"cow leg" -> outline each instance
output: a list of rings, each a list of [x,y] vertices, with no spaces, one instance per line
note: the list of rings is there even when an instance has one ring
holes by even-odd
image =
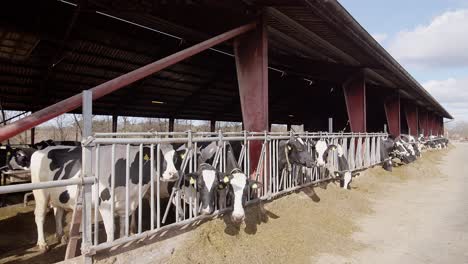
[[[131,215],[130,231],[131,234],[136,234],[136,212],[133,212]]]
[[[113,215],[112,215],[110,210],[110,206],[109,206],[105,208],[102,207],[106,205],[101,204],[100,211],[103,221],[107,237],[107,242],[111,242],[114,241],[114,234],[113,229],[114,231],[113,220]]]
[[[48,199],[48,197],[44,190],[34,190],[33,192],[35,199],[35,204],[36,202],[34,214],[35,214],[35,220],[37,228],[38,239],[37,240],[37,247],[38,245],[40,251],[47,251],[49,248],[46,241],[45,242],[44,231],[44,223],[47,211]]]
[[[64,209],[59,207],[55,208],[54,209],[55,220],[56,226],[56,236],[59,242],[63,244],[67,244],[68,240],[67,236],[64,234],[63,227],[63,221]]]

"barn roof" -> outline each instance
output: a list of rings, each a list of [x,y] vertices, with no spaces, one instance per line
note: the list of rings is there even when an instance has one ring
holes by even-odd
[[[33,1],[20,0],[8,2],[9,7],[0,9],[0,88],[2,104],[5,109],[35,111],[73,95],[218,34],[253,20],[261,13],[265,13],[268,25],[270,80],[270,116],[273,122],[284,122],[291,117],[290,106],[298,94],[291,94],[289,87],[298,86],[308,89],[338,86],[350,77],[361,72],[365,73],[369,89],[380,89],[384,91],[398,91],[402,97],[426,109],[448,118],[453,118],[408,72],[379,45],[337,1],[303,0],[252,0],[238,1],[194,0],[188,1],[139,0]],[[234,121],[241,120],[241,114],[235,67],[231,43],[226,43],[211,50],[202,53],[96,101],[93,110],[95,114],[110,114],[146,117],[164,117]]]

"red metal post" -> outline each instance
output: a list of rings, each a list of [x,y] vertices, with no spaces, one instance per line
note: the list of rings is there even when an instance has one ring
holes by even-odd
[[[352,132],[366,132],[366,91],[365,78],[363,74],[358,74],[360,75],[355,76],[349,80],[343,85],[343,89],[345,98],[350,126]]]
[[[91,89],[93,96],[93,101],[101,97],[137,81],[199,53],[221,43],[250,31],[257,27],[257,23],[251,23],[226,32],[164,58],[106,82]],[[13,123],[0,128],[0,142],[1,142],[17,134],[36,126],[62,114],[73,110],[81,106],[82,102],[82,94],[80,93],[34,113]]]
[[[384,101],[384,105],[387,121],[389,134],[393,135],[394,136],[398,136],[401,134],[401,130],[400,103],[400,95],[398,94],[394,96],[388,98]]]
[[[443,135],[444,135],[444,131],[445,133],[444,128],[444,124],[443,119],[445,118],[441,117],[440,118],[440,124],[439,122],[440,126],[440,134]]]
[[[428,112],[423,110],[419,109],[419,113],[418,116],[419,122],[420,134],[422,134],[425,136],[429,135],[428,134]]]
[[[418,110],[417,106],[413,105],[409,104],[411,103],[406,103],[405,106],[405,112],[409,133],[407,133],[414,136],[418,136]]]
[[[436,131],[435,132],[435,127],[434,122],[435,124],[434,118],[434,114],[431,112],[429,112],[428,115],[428,121],[429,127],[428,129],[429,135],[435,135]]]
[[[260,25],[254,30],[240,36],[235,39],[234,46],[235,57],[239,90],[243,119],[244,129],[250,131],[268,131],[269,120],[268,115],[268,45],[266,24],[262,21]],[[262,146],[262,142],[257,141],[250,143],[250,155],[251,173],[256,170]]]

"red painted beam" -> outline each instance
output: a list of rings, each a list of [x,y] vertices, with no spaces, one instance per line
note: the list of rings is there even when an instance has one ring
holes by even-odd
[[[419,110],[419,112],[418,116],[419,122],[420,134],[424,134],[422,135],[427,136],[429,135],[428,122],[428,112],[423,110]]]
[[[431,135],[435,135],[436,133],[436,124],[435,124],[436,122],[434,113],[430,112],[429,114],[428,112],[429,128],[429,134]]]
[[[244,128],[245,130],[258,132],[263,131],[268,131],[269,121],[268,112],[269,114],[268,103],[268,45],[266,24],[262,21],[261,25],[254,30],[240,36],[235,39],[234,46],[236,66]],[[256,141],[250,143],[250,156],[251,172],[255,171],[260,155],[262,142]]]
[[[401,118],[400,113],[401,115],[400,100],[400,96],[398,93],[398,95],[385,99],[384,104],[385,111],[387,120],[389,134],[390,134],[396,137],[400,135],[401,133]]]
[[[445,131],[444,130],[444,126],[443,117],[440,117],[440,134],[442,135],[446,134],[444,133]]]
[[[257,27],[257,23],[251,23],[226,32],[169,56],[108,81],[91,89],[93,96],[93,100],[97,99],[148,76],[188,58],[221,43],[250,31]],[[13,123],[0,128],[0,142],[14,136],[19,133],[36,126],[62,114],[73,110],[81,106],[82,102],[82,94],[80,93],[34,113]]]
[[[360,75],[356,76],[344,83],[343,88],[347,109],[351,130],[353,132],[366,132],[366,91],[365,78],[363,74],[358,74]]]
[[[418,136],[418,111],[417,106],[413,105],[409,103],[405,103],[405,114],[409,131],[408,135],[409,134],[414,136]]]

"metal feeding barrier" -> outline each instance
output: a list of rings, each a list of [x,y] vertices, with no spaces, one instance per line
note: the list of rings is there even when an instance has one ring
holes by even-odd
[[[187,188],[181,188],[184,174],[198,171],[199,165],[199,145],[212,142],[216,143],[216,148],[211,165],[222,173],[227,173],[228,144],[242,146],[236,161],[241,171],[262,184],[251,194],[249,189],[247,204],[274,198],[278,196],[307,186],[334,179],[334,171],[338,171],[338,160],[337,151],[333,150],[329,153],[326,168],[307,168],[297,165],[291,166],[290,170],[286,168],[280,171],[279,163],[281,151],[284,151],[284,142],[294,137],[301,138],[309,154],[313,154],[313,143],[319,140],[325,140],[329,144],[340,144],[347,159],[351,171],[364,169],[382,162],[380,155],[380,140],[389,136],[385,133],[335,133],[311,132],[190,132],[92,133],[92,94],[85,90],[83,97],[83,119],[82,164],[81,177],[64,180],[0,187],[0,194],[13,192],[72,185],[78,185],[81,193],[77,202],[81,204],[75,208],[71,231],[75,236],[79,233],[76,227],[81,225],[81,250],[85,262],[90,263],[93,255],[100,251],[131,242],[154,236],[170,228],[186,225],[198,220],[228,211],[231,208],[218,208],[218,203],[214,202],[215,210],[211,216],[200,215],[200,201],[198,196],[189,195]],[[175,182],[170,183],[162,180],[164,157],[161,148],[169,144],[185,146],[181,166],[177,168],[179,177]],[[105,226],[110,236],[105,243],[99,232],[99,219],[101,203],[102,181],[107,181],[110,207],[110,225]],[[119,216],[120,226],[124,227],[119,238],[114,239],[115,216]],[[149,200],[149,219],[145,219],[143,202],[144,198]],[[251,155],[258,149],[260,154],[257,163],[252,163]],[[76,255],[75,251],[69,243],[67,250],[67,257]],[[167,189],[168,193],[163,193],[163,186],[174,185]],[[143,220],[149,220],[149,227],[143,227]],[[136,225],[135,235],[131,233],[133,224]],[[117,175],[125,175],[124,183]],[[149,172],[143,168],[149,164]],[[79,239],[72,240],[77,246]],[[196,194],[197,188],[195,183],[194,188]]]

